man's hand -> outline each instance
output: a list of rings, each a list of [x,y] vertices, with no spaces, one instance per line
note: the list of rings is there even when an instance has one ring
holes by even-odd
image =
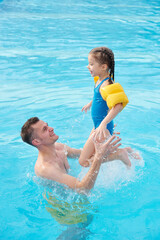
[[[94,141],[95,149],[95,153],[98,158],[102,161],[105,158],[107,158],[107,156],[117,150],[121,144],[122,143],[118,143],[122,140],[120,138],[116,138],[116,136],[113,136],[111,137],[106,141],[102,143],[97,142],[99,141]]]

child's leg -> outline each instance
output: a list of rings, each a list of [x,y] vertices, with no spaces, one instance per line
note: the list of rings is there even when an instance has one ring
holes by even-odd
[[[85,166],[83,167],[88,167],[93,159],[92,159],[95,152],[95,149],[94,144],[92,139],[92,135],[94,131],[94,129],[92,129],[92,130],[89,137],[84,146],[81,152],[81,154],[79,160],[80,165]]]
[[[95,150],[94,143],[91,136],[94,130],[93,128],[89,137],[82,150],[79,160],[80,165],[81,165],[85,167],[91,166],[90,165],[94,158]],[[115,160],[120,160],[126,165],[130,167],[131,166],[131,162],[129,158],[128,154],[131,154],[134,158],[139,159],[140,159],[140,157],[138,153],[134,153],[134,152],[130,147],[127,147],[119,149],[113,153],[112,153],[102,162],[107,162]]]
[[[113,153],[111,153],[106,159],[105,158],[103,162],[106,162],[116,160],[120,160],[126,165],[130,167],[131,166],[131,162],[128,155],[128,149],[126,148],[121,148],[123,149],[119,149]]]
[[[81,153],[79,160],[80,165],[84,167],[89,167],[92,162],[94,158],[95,150],[95,148],[94,143],[92,139],[92,135],[94,131],[94,129],[92,129],[92,130],[89,137],[84,146]],[[123,149],[119,149],[113,153],[112,153],[102,162],[107,162],[115,160],[120,160],[125,164],[128,166],[131,166],[131,163],[129,159],[128,154],[127,147],[125,150],[125,148]]]
[[[111,154],[105,159],[104,160],[103,162],[111,161],[116,160],[120,160],[126,165],[130,167],[131,166],[131,162],[129,158],[129,155],[136,159],[141,159],[140,154],[139,156],[138,152],[134,152],[132,148],[130,147],[124,147],[126,148],[119,149],[113,153]]]

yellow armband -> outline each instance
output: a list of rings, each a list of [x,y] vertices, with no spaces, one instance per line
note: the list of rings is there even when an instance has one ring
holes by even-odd
[[[115,84],[111,84],[107,86],[101,88],[100,91],[102,98],[106,101],[109,108],[109,109],[113,108],[116,104],[121,103],[123,104],[123,108],[127,105],[129,101],[122,87],[119,83],[113,83]]]
[[[95,85],[98,80],[99,78],[97,75],[96,77],[95,75],[94,80]]]

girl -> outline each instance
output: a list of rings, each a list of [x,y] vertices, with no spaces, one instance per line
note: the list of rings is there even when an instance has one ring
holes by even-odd
[[[122,87],[119,83],[114,83],[114,68],[115,64],[113,51],[108,48],[104,47],[99,47],[91,50],[89,54],[88,59],[89,64],[87,66],[90,72],[92,77],[94,77],[95,83],[94,93],[93,100],[82,108],[82,112],[83,111],[87,112],[91,107],[91,113],[94,125],[94,129],[92,129],[90,136],[85,145],[80,156],[79,161],[82,166],[88,166],[92,160],[92,158],[95,152],[93,141],[93,131],[94,133],[94,139],[99,142],[103,141],[108,137],[113,134],[113,120],[121,110],[125,107],[128,102],[128,99]],[[127,153],[132,151],[131,148],[123,148],[125,149],[120,149],[116,152],[110,155],[106,161],[109,161],[117,159],[121,160],[128,166],[132,166]],[[84,161],[84,159],[88,159],[88,162]]]

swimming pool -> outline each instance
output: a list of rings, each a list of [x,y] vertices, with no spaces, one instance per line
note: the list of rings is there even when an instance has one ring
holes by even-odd
[[[159,17],[160,10],[159,1],[136,1],[119,0],[111,1],[80,1],[76,2],[72,0],[54,1],[44,1],[38,0],[27,1],[5,0],[0,2],[0,27],[1,31],[0,46],[0,67],[1,75],[0,82],[1,86],[0,101],[0,146],[1,165],[0,172],[1,182],[0,239],[79,239],[90,239],[94,240],[109,239],[123,240],[144,239],[160,239],[160,179],[159,175],[160,145],[160,85],[159,81],[160,69],[159,34],[160,30]],[[34,176],[34,166],[38,151],[22,142],[19,135],[21,127],[26,120],[33,116],[37,116],[53,126],[61,141],[73,147],[83,147],[92,127],[92,121],[89,113],[85,115],[81,113],[81,108],[92,98],[93,81],[86,67],[88,52],[94,47],[103,45],[107,46],[114,51],[116,62],[116,80],[121,83],[129,97],[130,103],[116,119],[117,128],[121,133],[123,146],[130,146],[141,153],[143,160],[139,162],[132,160],[132,167],[129,172],[119,161],[103,165],[94,189],[89,196],[84,197],[71,191],[65,191],[61,195],[61,187],[53,185],[49,182],[42,182]],[[85,172],[75,160],[68,160],[73,166],[71,174],[82,176]]]

